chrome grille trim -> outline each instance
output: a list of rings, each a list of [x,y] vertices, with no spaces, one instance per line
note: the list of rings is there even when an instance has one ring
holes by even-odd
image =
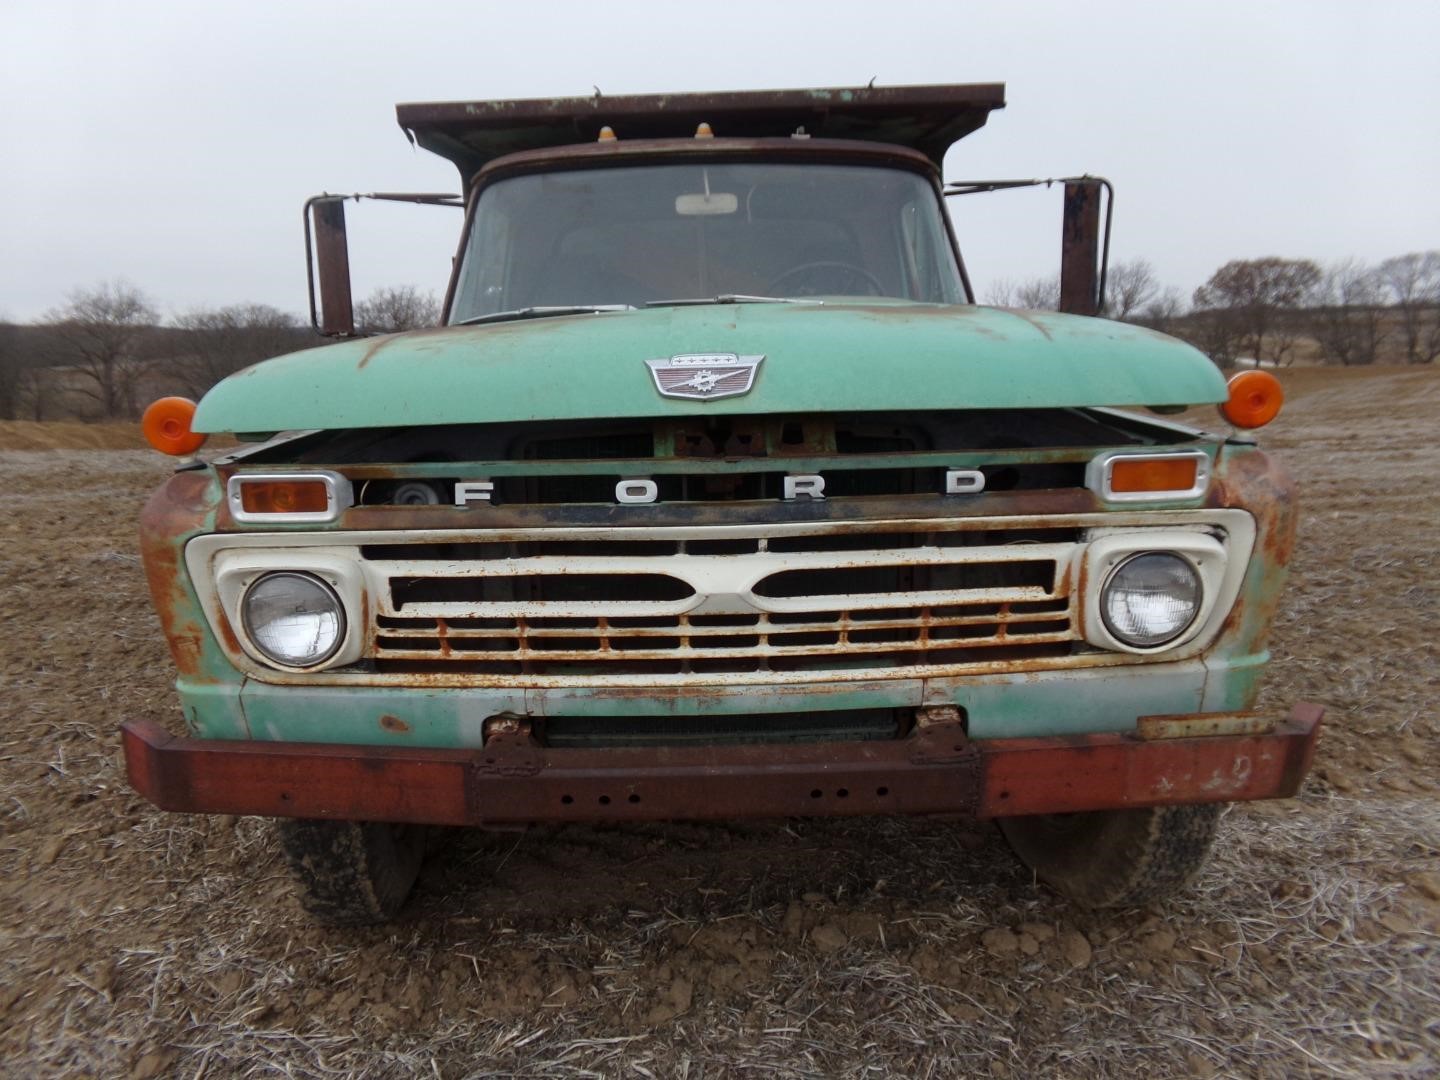
[[[1055,654],[1054,646],[1081,640],[1071,581],[1083,544],[1075,541],[956,546],[927,543],[883,549],[771,553],[763,536],[756,552],[739,555],[638,557],[605,554],[440,560],[368,559],[368,575],[387,584],[375,599],[377,616],[371,655],[379,668],[457,669],[489,674],[597,675],[607,670],[642,674],[645,662],[679,666],[654,670],[655,675],[689,674],[693,661],[728,661],[733,672],[766,672],[772,663],[814,660],[817,667],[833,668],[837,660],[854,659],[857,669],[872,670],[876,659],[907,668],[934,658],[970,663],[979,649],[1005,647],[1010,658]],[[549,599],[545,591],[589,579],[634,581],[636,589],[662,579],[690,591],[680,600]],[[795,583],[841,581],[842,585],[807,595]],[[406,597],[471,594],[468,600],[414,601]],[[1062,525],[1043,532],[1073,537],[1075,529]],[[977,540],[1008,533],[989,530],[973,534]],[[727,625],[704,624],[719,615]],[[893,577],[893,588],[873,587]],[[915,535],[935,538],[934,529]]]

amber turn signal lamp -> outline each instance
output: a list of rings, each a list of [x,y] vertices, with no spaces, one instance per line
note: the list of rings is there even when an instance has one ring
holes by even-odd
[[[195,453],[206,442],[207,434],[194,432],[191,427],[197,406],[195,402],[185,398],[172,396],[158,399],[147,407],[142,417],[142,432],[151,446],[163,453],[174,456],[185,456]]]
[[[1110,490],[1115,493],[1156,492],[1188,492],[1197,486],[1198,458],[1178,456],[1126,459],[1122,457],[1114,460],[1110,473]]]
[[[329,508],[327,485],[323,479],[291,480],[242,480],[239,485],[242,510],[248,514],[291,514],[295,513],[324,514]]]
[[[1280,413],[1284,397],[1282,385],[1273,374],[1257,370],[1251,370],[1236,374],[1228,381],[1228,399],[1220,408],[1221,413],[1230,423],[1241,428],[1258,428],[1272,421]]]

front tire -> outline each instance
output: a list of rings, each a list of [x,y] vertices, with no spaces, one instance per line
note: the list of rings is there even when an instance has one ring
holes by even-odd
[[[1225,804],[1192,804],[1066,814],[1001,818],[998,825],[1015,853],[1047,884],[1081,906],[1092,908],[1136,906],[1166,897],[1186,887],[1201,869],[1215,837]]]
[[[375,822],[283,820],[277,822],[277,833],[303,909],[319,924],[334,926],[357,926],[387,921],[395,915],[409,895],[425,853],[424,828]]]

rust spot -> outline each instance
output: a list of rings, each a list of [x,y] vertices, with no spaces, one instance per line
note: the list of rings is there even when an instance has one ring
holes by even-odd
[[[193,606],[185,584],[179,539],[199,524],[209,504],[212,492],[209,475],[202,472],[178,473],[151,497],[141,514],[139,539],[147,580],[157,614],[179,673],[192,676],[201,674],[201,658],[205,636],[204,629],[192,615]]]
[[[386,731],[397,734],[402,734],[410,732],[411,727],[408,723],[393,715],[385,714],[380,717],[379,724]]]
[[[244,651],[236,634],[228,618],[222,612],[217,628],[225,648],[235,655],[243,655]]]
[[[1048,327],[1041,321],[1034,317],[1032,313],[1021,309],[1005,309],[1006,313],[1028,323],[1041,333],[1048,340],[1053,338]]]
[[[375,339],[366,349],[357,365],[357,370],[364,369],[375,355],[394,340],[394,336],[386,336]]]
[[[1295,539],[1297,512],[1294,483],[1279,464],[1258,450],[1227,448],[1222,457],[1222,467],[1208,499],[1209,505],[1245,509],[1256,518],[1257,542],[1240,600],[1222,624],[1220,640],[1251,652],[1262,649],[1278,606]]]

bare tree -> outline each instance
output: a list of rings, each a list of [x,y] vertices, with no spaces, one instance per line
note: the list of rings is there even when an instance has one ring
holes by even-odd
[[[1410,363],[1430,363],[1440,356],[1440,250],[1421,253],[1411,253],[1385,260],[1379,265],[1379,274],[1385,285],[1400,321],[1400,329],[1405,348],[1406,360]]]
[[[1042,276],[1019,280],[1005,278],[997,280],[986,293],[984,303],[991,306],[1043,310],[1058,310],[1060,299],[1060,283],[1058,274],[1047,277]]]
[[[1148,260],[1139,258],[1115,263],[1108,271],[1106,285],[1106,300],[1102,314],[1106,317],[1121,321],[1137,321],[1141,312],[1160,293],[1160,285],[1153,266]]]
[[[75,391],[93,402],[100,416],[110,420],[135,413],[135,384],[145,365],[142,345],[158,318],[154,305],[142,291],[127,282],[117,280],[73,292],[64,305],[48,313],[45,320],[53,324],[54,345],[51,363],[65,367],[75,375]]]
[[[0,419],[16,419],[20,416],[22,386],[24,378],[24,372],[18,345],[17,328],[0,316]]]
[[[1056,274],[1046,277],[1036,277],[1021,283],[1017,291],[1018,307],[1037,310],[1058,310],[1060,306],[1061,292],[1060,276]]]
[[[1326,361],[1348,366],[1374,364],[1386,334],[1386,316],[1382,283],[1378,271],[1350,258],[1328,267],[1316,293],[1315,304],[1309,313],[1308,323]]]
[[[438,325],[441,306],[433,293],[422,292],[413,285],[378,288],[355,307],[356,328],[363,334],[384,334]]]
[[[1322,276],[1319,266],[1311,260],[1296,260],[1268,257],[1254,260],[1234,260],[1221,267],[1194,293],[1194,305],[1198,309],[1225,314],[1222,319],[1237,336],[1241,347],[1261,365],[1267,358],[1277,365],[1288,360],[1299,334],[1292,312],[1307,305]]]
[[[1177,332],[1178,321],[1183,317],[1186,309],[1186,303],[1181,291],[1173,286],[1166,286],[1151,297],[1133,317],[1131,321],[1157,331],[1173,334]]]
[[[174,323],[179,332],[170,339],[174,354],[158,365],[164,377],[177,383],[189,395],[198,398],[217,382],[235,372],[267,358],[301,347],[306,339],[293,316],[265,304],[241,304],[218,308],[197,308],[176,317]]]
[[[1240,352],[1243,334],[1238,321],[1230,310],[1220,308],[1194,310],[1173,332],[1205,353],[1221,370],[1235,367]]]

